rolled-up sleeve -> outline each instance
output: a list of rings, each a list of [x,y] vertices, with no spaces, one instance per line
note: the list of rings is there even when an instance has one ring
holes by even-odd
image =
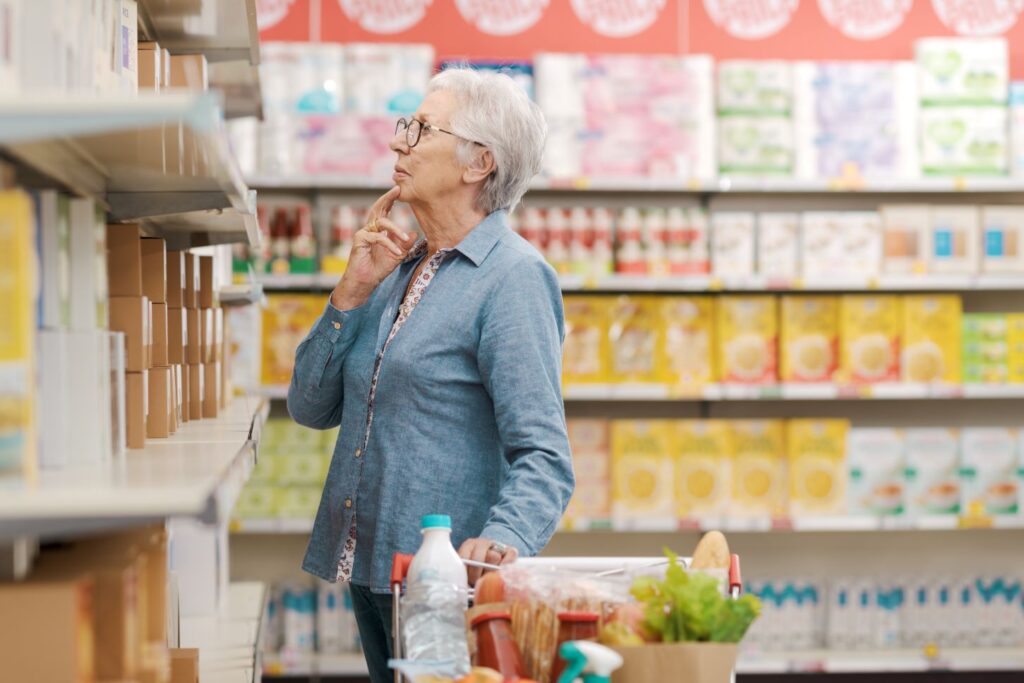
[[[482,380],[493,401],[498,432],[504,455],[510,466],[497,501],[480,536],[515,546],[524,555],[535,555],[545,546],[554,532],[574,490],[574,478],[561,392],[562,343],[564,338],[564,320],[561,294],[556,274],[546,263],[532,259],[525,263],[520,262],[491,294],[486,304],[482,318],[478,360]]]
[[[343,312],[329,303],[302,343],[297,348],[294,368],[287,398],[287,404],[290,415],[298,424],[317,429],[327,429],[340,425],[343,393],[342,367],[345,357],[357,337],[365,315],[366,306]]]

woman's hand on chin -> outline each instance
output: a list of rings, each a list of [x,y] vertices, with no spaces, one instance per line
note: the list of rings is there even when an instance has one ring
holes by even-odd
[[[387,217],[401,190],[396,186],[379,198],[368,212],[367,224],[354,235],[352,249],[347,268],[331,296],[331,303],[340,310],[351,310],[364,304],[372,294],[374,290],[406,257],[416,241],[415,235],[405,233]]]

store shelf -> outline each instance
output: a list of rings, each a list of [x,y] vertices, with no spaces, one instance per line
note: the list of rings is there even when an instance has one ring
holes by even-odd
[[[219,293],[219,300],[221,305],[227,307],[234,307],[261,304],[265,301],[262,284],[256,283],[246,283],[229,285],[222,288]]]
[[[144,35],[156,40],[173,54],[204,54],[210,62],[245,60],[254,65],[260,64],[259,38],[256,20],[256,0],[139,0],[140,26]]]
[[[311,653],[279,653],[275,655],[265,655],[263,659],[263,677],[302,676],[311,677],[320,676],[355,677],[368,675],[368,669],[363,655],[359,653],[335,655]]]
[[[120,461],[41,473],[37,482],[29,483],[19,479],[0,481],[0,538],[30,535],[48,536],[133,525],[175,516],[190,517],[213,523],[227,519],[255,463],[262,423],[268,414],[269,405],[261,399],[237,397],[220,418],[187,423],[170,439],[150,439],[144,449],[130,451]]]
[[[216,94],[175,92],[129,96],[81,96],[0,98],[0,145],[12,158],[80,195],[89,196],[108,206],[113,221],[141,220],[150,234],[166,237],[172,249],[240,241],[256,246],[259,242],[255,193],[247,188],[228,143]]]
[[[642,519],[587,519],[565,520],[565,525],[560,531],[569,533],[599,531],[636,532],[704,531],[717,530],[730,533],[820,532],[950,531],[960,529],[981,529],[1024,530],[1024,515],[989,517],[960,517],[953,515],[939,515],[918,517],[855,515],[808,517],[748,517],[713,516],[687,519],[660,517],[649,517]]]
[[[924,276],[880,276],[876,278],[786,279],[755,276],[743,278],[719,278],[707,276],[659,277],[612,275],[596,278],[562,274],[560,280],[562,291],[567,293],[584,292],[695,293],[720,292],[957,292],[980,291],[1024,291],[1024,275]],[[259,274],[256,279],[268,290],[305,290],[328,291],[335,287],[341,274],[334,273],[310,274]]]
[[[922,650],[868,650],[843,652],[831,651],[817,651],[782,653],[742,653],[737,664],[737,674],[818,673],[873,673],[896,672],[951,671],[1007,671],[1024,670],[1024,650],[1017,648],[957,648],[926,653]]]
[[[229,528],[232,533],[261,534],[307,534],[311,532],[313,527],[313,519],[281,518],[249,519],[236,518],[231,520]]]
[[[216,616],[181,618],[180,646],[184,648],[199,648],[200,680],[221,683],[240,681],[250,683],[259,680],[255,672],[259,671],[263,620],[265,611],[267,592],[266,584],[255,582],[231,583],[223,613]]]
[[[920,400],[987,399],[1008,400],[1024,398],[1024,384],[1004,385],[971,384],[963,385],[900,383],[886,383],[857,385],[784,383],[767,385],[712,384],[701,386],[686,386],[678,387],[660,384],[610,384],[572,385],[565,387],[563,394],[566,401],[773,401],[872,400]],[[274,395],[271,387],[264,395]]]
[[[246,61],[232,61],[209,64],[209,85],[211,89],[221,92],[224,98],[224,116],[229,119],[252,116],[263,119],[263,101],[258,67]]]
[[[998,177],[993,178],[977,177],[928,178],[871,182],[855,178],[842,178],[813,181],[785,178],[723,178],[691,181],[629,178],[609,179],[579,177],[568,179],[552,179],[536,178],[531,184],[531,192],[667,193],[688,195],[727,194],[795,194],[810,195],[833,194],[876,194],[880,195],[965,193],[970,194],[1010,194],[1024,191],[1024,178]],[[393,184],[387,179],[324,175],[320,176],[293,176],[287,177],[255,176],[250,179],[250,185],[264,189],[350,190],[385,191]]]
[[[847,278],[839,277],[824,279],[748,277],[722,278],[709,276],[661,277],[610,275],[598,278],[587,278],[582,276],[564,275],[559,278],[563,292],[676,292],[683,293],[706,292],[860,292],[1003,291],[1024,290],[1024,275],[928,275],[885,275],[869,278]]]

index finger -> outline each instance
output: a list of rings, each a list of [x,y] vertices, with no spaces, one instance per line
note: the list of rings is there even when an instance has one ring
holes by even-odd
[[[389,213],[398,197],[401,191],[399,187],[395,186],[379,198],[375,202],[371,207],[368,213],[368,218],[375,218],[386,217]]]

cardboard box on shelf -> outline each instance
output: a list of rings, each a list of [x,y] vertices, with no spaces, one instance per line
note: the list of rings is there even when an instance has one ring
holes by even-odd
[[[170,55],[170,88],[185,88],[190,90],[205,91],[209,89],[208,78],[208,65],[205,55]]]
[[[898,297],[889,295],[849,295],[841,297],[840,305],[841,357],[842,380],[856,382],[894,382],[900,380],[900,342],[903,329],[902,300]]]
[[[955,514],[961,511],[961,486],[958,474],[960,465],[958,435],[957,430],[942,428],[914,428],[905,430],[906,481],[906,506],[908,515]]]
[[[183,252],[184,268],[184,277],[183,308],[192,309],[198,308],[198,293],[200,288],[199,277],[199,265],[198,256],[189,252]]]
[[[0,658],[3,662],[4,677],[13,681],[67,681],[73,683],[91,683],[95,677],[94,585],[91,576],[64,581],[0,583],[0,627]]]
[[[736,420],[731,422],[732,438],[734,453],[731,476],[732,482],[729,513],[742,516],[781,516],[786,513],[788,496],[786,474],[785,423],[781,420]]]
[[[183,364],[187,362],[187,352],[188,330],[187,318],[188,310],[179,308],[167,308],[167,352],[168,362],[172,364]]]
[[[149,303],[145,296],[131,296],[129,297],[111,297],[110,302],[110,329],[124,333],[126,341],[126,371],[131,372],[140,372],[147,369],[147,347],[151,344],[152,332],[148,325],[150,318]]]
[[[723,296],[716,302],[717,376],[721,381],[750,384],[773,383],[777,381],[777,345],[778,339],[777,296]]]
[[[676,423],[675,494],[677,515],[682,518],[724,514],[730,497],[731,483],[730,479],[734,447],[731,430],[728,422],[724,420],[684,420]]]
[[[168,275],[166,243],[163,239],[146,237],[141,240],[143,294],[155,303],[167,304],[168,280]]]
[[[613,420],[611,428],[612,456],[612,509],[614,518],[622,520],[674,519],[676,514],[675,501],[673,442],[674,438],[673,422],[667,420]]]
[[[154,42],[139,42],[137,58],[138,64],[138,89],[160,92],[162,83],[163,57],[163,52],[158,43]]]
[[[846,511],[847,485],[846,452],[849,421],[840,419],[795,419],[788,422],[786,437],[789,471],[790,513],[794,515],[841,514]]]
[[[906,511],[904,498],[906,465],[903,434],[900,430],[888,428],[857,428],[851,430],[848,437],[849,491],[848,513],[853,514],[882,515],[901,515]]]
[[[831,296],[784,296],[781,302],[780,375],[783,382],[833,382],[839,363],[840,298]]]
[[[148,400],[146,426],[146,438],[165,438],[170,435],[171,373],[170,367],[152,367],[148,372]]]
[[[167,251],[166,256],[167,303],[169,308],[185,308],[185,278],[186,272],[185,259],[186,253],[179,251]]]
[[[208,309],[213,308],[216,304],[216,293],[214,289],[214,258],[211,256],[199,256],[199,278],[198,307],[202,309]]]
[[[151,303],[152,339],[152,366],[157,367],[166,366],[171,362],[169,358],[169,344],[168,325],[169,321],[167,305],[163,303]]]
[[[199,649],[188,648],[190,649],[170,649],[171,667],[171,679],[170,683],[199,683]]]
[[[192,390],[191,386],[192,378],[191,366],[187,365],[181,365],[181,397],[181,421],[183,424],[191,421],[191,406]]]
[[[149,393],[148,384],[148,371],[126,373],[126,437],[128,449],[140,449],[145,447]]]
[[[221,370],[219,362],[210,362],[203,365],[204,382],[203,391],[203,398],[201,412],[203,418],[216,418],[219,412],[221,385]]]
[[[188,366],[189,368],[189,416],[190,420],[197,420],[202,419],[202,402],[205,394],[204,375],[204,368],[202,364],[192,364]]]
[[[959,295],[914,295],[903,298],[904,319],[902,373],[903,380],[910,382],[935,382],[958,383],[962,381],[961,365],[962,361],[962,303]]]
[[[202,312],[198,309],[193,308],[186,311],[187,344],[186,351],[186,356],[188,364],[196,364],[202,362],[204,358],[203,351],[203,339]]]
[[[215,331],[215,322],[214,309],[199,309],[201,321],[200,325],[201,333],[201,361],[205,363],[209,363],[214,361],[215,351],[214,347]]]
[[[143,297],[143,270],[141,245],[142,239],[139,224],[124,223],[126,224],[109,224],[106,228],[106,235],[108,255],[107,260],[108,292],[111,297]]]

